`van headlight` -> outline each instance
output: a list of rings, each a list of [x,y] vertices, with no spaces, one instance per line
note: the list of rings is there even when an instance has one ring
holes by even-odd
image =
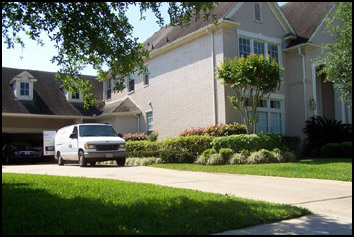
[[[119,149],[124,150],[125,150],[126,146],[125,142],[124,144],[120,144]]]
[[[96,146],[91,144],[84,144],[84,148],[87,149],[96,149]]]

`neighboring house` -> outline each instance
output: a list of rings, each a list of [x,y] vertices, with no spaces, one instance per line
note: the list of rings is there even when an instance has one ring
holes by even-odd
[[[85,111],[78,95],[64,95],[65,91],[60,93],[60,83],[53,81],[54,73],[50,73],[26,70],[3,68],[3,110],[3,133],[39,133],[43,130],[57,129],[65,125],[80,122],[110,122],[119,133],[127,133],[159,131],[159,139],[178,135],[181,131],[193,127],[206,127],[214,124],[223,123],[241,122],[241,114],[233,108],[227,96],[233,93],[231,89],[218,81],[215,74],[215,67],[220,65],[225,57],[231,58],[252,53],[268,54],[285,68],[280,89],[262,101],[258,110],[259,130],[304,138],[303,130],[306,120],[315,114],[352,124],[352,112],[338,98],[339,93],[334,91],[332,84],[323,82],[323,78],[317,75],[318,65],[313,61],[321,52],[321,44],[332,43],[335,39],[325,32],[324,20],[328,12],[334,11],[332,4],[327,2],[297,3],[288,3],[280,7],[274,2],[223,2],[214,11],[220,23],[216,27],[211,20],[207,22],[198,21],[185,28],[167,26],[162,28],[145,41],[145,47],[150,51],[151,59],[146,62],[149,71],[142,76],[134,75],[126,79],[126,88],[120,93],[112,92],[113,80],[109,79],[101,84],[93,77],[86,77],[95,84],[95,93],[100,103],[99,107]]]

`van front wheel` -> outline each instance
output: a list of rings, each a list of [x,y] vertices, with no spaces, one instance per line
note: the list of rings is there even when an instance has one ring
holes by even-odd
[[[83,151],[79,151],[78,159],[79,161],[79,166],[82,167],[86,167],[87,165],[87,161],[84,156],[84,152]]]
[[[60,152],[58,152],[57,154],[58,162],[59,167],[60,166],[64,165],[65,162],[64,161],[60,154]]]

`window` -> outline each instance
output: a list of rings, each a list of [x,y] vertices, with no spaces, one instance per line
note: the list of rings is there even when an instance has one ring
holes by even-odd
[[[283,116],[282,100],[266,99],[261,99],[257,108],[257,132],[269,132],[277,134],[282,134],[283,132]],[[252,118],[252,110],[248,99],[247,101],[248,110],[249,118],[253,119]],[[241,118],[241,123],[244,124],[243,117],[242,115]],[[252,123],[251,125],[251,133],[253,128]]]
[[[243,57],[242,56],[246,57],[250,54],[253,53],[258,55],[262,54],[264,55],[269,54],[271,59],[272,61],[272,59],[276,60],[277,63],[279,63],[279,51],[278,49],[279,45],[258,40],[252,39],[243,38],[241,35],[239,38],[239,57]]]
[[[274,44],[269,44],[268,47],[268,53],[270,56],[271,60],[273,60],[273,59],[278,63],[279,63],[278,54],[278,46]]]
[[[145,70],[143,77],[144,77],[144,85],[149,85],[149,74],[148,70],[149,69]]]
[[[106,99],[109,100],[111,99],[112,85],[112,79],[108,79],[107,82],[107,88]]]
[[[135,81],[134,76],[129,76],[128,84],[129,82],[128,87],[128,92],[130,92],[134,91],[135,87]]]
[[[241,38],[240,36],[239,41],[239,47],[240,57],[242,57],[242,56],[246,58],[251,52],[250,44],[250,40],[245,38]]]
[[[263,42],[258,41],[254,40],[254,53],[258,55],[262,55],[261,54],[265,55],[264,50],[265,52],[265,43]]]
[[[29,83],[25,82],[21,82],[20,85],[20,95],[23,96],[29,96]]]
[[[261,3],[259,2],[255,2],[254,5],[254,16],[256,21],[261,22],[262,20],[261,7]]]
[[[149,136],[152,133],[153,129],[153,112],[151,111],[152,112],[148,112],[146,113],[147,133]]]
[[[79,100],[80,98],[80,93],[78,92],[74,93],[76,94],[72,94],[72,99],[74,99]]]

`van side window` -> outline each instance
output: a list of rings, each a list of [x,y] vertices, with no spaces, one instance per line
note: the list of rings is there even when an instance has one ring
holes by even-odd
[[[77,127],[73,127],[75,128],[73,129],[72,134],[75,134],[77,137],[78,132],[77,131]]]

